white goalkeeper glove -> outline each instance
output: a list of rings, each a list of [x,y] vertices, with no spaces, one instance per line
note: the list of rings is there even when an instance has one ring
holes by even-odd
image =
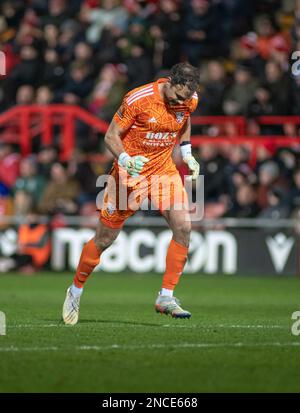
[[[196,180],[199,175],[200,171],[200,166],[193,156],[191,156],[187,158],[183,158],[183,160],[188,166],[191,172],[191,175],[186,178],[188,181],[195,180]]]
[[[124,168],[125,168],[127,172],[130,176],[135,177],[139,176],[139,175],[142,170],[144,166],[149,160],[149,159],[143,156],[135,156],[131,157],[130,155],[125,152],[121,153],[118,159],[118,164]]]
[[[199,174],[200,170],[200,166],[199,164],[192,155],[191,150],[192,150],[191,145],[190,143],[185,142],[180,145],[180,147],[183,160],[188,166],[192,173],[188,178],[187,176],[187,181],[196,180]]]

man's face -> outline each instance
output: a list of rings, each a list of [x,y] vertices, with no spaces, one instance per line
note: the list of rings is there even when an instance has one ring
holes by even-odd
[[[182,104],[187,100],[191,98],[194,92],[189,89],[186,85],[173,85],[169,82],[168,81],[165,85],[164,93],[164,97],[167,104],[171,106],[181,105]]]

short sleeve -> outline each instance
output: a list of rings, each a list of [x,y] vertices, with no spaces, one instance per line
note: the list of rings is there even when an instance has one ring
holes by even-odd
[[[128,95],[127,94],[124,98],[122,103],[118,110],[115,114],[113,118],[114,121],[118,124],[121,129],[129,129],[134,123],[137,115],[137,111],[135,106],[134,104],[130,105],[127,102]]]
[[[198,105],[199,97],[198,99],[198,94],[195,92],[192,97],[190,102],[189,107],[190,113],[193,113],[196,109]]]

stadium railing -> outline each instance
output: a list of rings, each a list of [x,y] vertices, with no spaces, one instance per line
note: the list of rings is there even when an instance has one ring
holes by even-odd
[[[93,115],[81,107],[60,104],[20,106],[15,106],[0,115],[0,140],[19,144],[22,155],[31,153],[32,139],[40,135],[41,143],[45,145],[53,143],[56,132],[53,128],[58,127],[63,138],[60,142],[60,159],[64,161],[68,160],[72,153],[75,145],[75,134],[76,122],[80,121],[88,125],[92,130],[103,135],[107,131],[108,123]],[[248,146],[252,154],[252,162],[255,163],[257,146],[272,142],[279,146],[291,146],[300,143],[300,135],[251,135],[247,133],[248,128],[247,119],[241,116],[192,116],[192,127],[196,128],[200,126],[219,126],[219,132],[213,136],[209,134],[198,134],[192,133],[192,143],[195,147],[210,143],[217,145],[231,145],[244,144]],[[300,116],[264,116],[255,119],[258,125],[300,125]]]

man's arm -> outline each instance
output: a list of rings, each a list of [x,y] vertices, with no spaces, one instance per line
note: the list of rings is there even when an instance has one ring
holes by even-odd
[[[143,168],[145,163],[149,162],[148,158],[141,156],[135,156],[131,157],[127,152],[126,154],[122,141],[122,137],[126,132],[129,128],[125,129],[120,127],[115,120],[112,120],[106,133],[104,139],[104,141],[107,147],[118,160],[118,164],[122,167],[126,169],[129,175],[135,177],[139,175]]]
[[[192,155],[192,149],[190,141],[191,133],[191,122],[190,117],[189,117],[186,122],[182,129],[180,136],[180,147],[183,160],[188,166],[192,174],[188,179],[190,180],[194,180],[198,177],[200,170],[200,166],[199,164]]]
[[[188,145],[190,143],[191,129],[191,121],[189,116],[187,120],[185,123],[180,132],[180,141],[179,139],[180,145],[185,143],[185,141]]]
[[[121,129],[121,127],[113,120],[112,120],[106,133],[104,139],[105,144],[107,147],[117,159],[118,159],[121,154],[121,153],[125,152],[121,137],[126,133],[126,129]]]

